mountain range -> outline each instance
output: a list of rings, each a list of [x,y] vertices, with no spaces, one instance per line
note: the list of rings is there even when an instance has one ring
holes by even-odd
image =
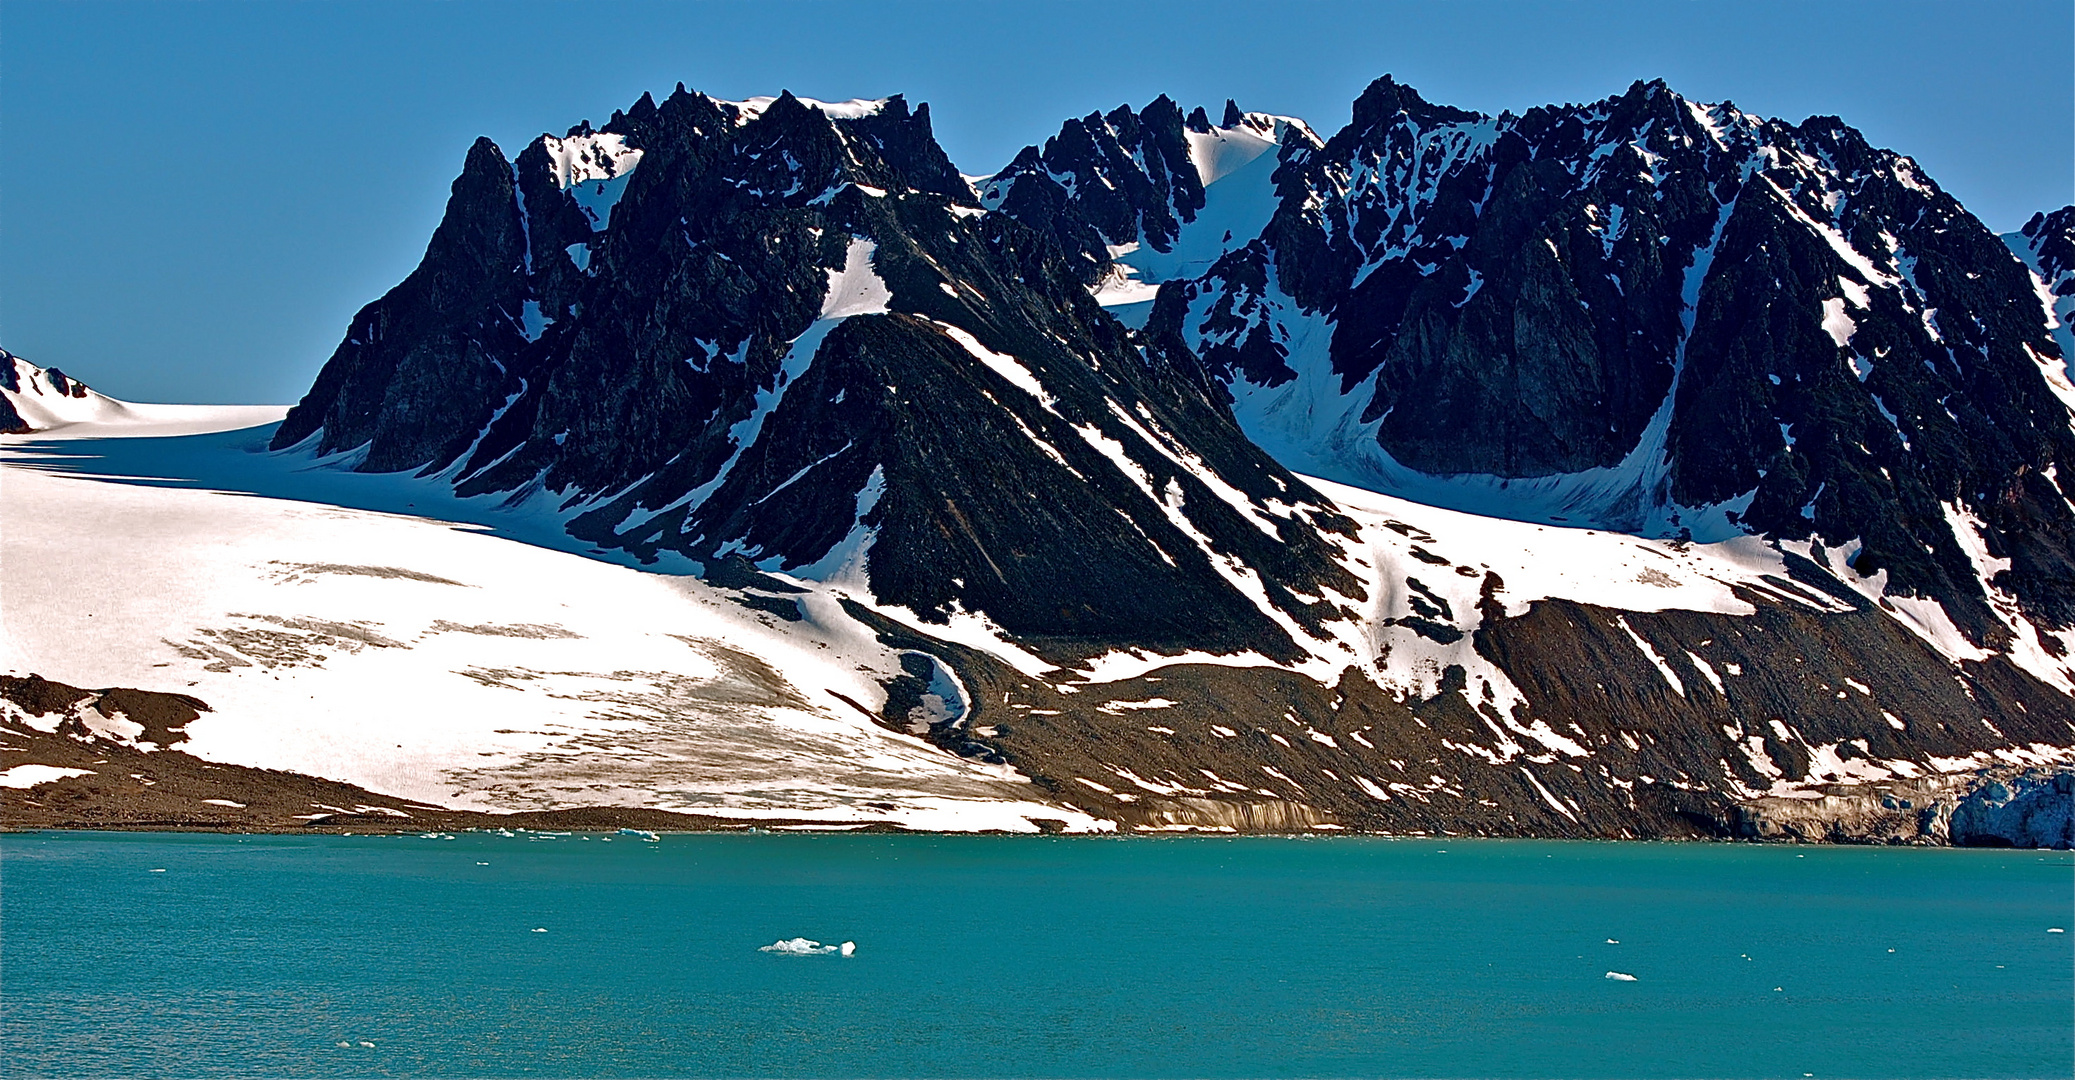
[[[396,477],[481,521],[540,520],[569,551],[699,582],[782,637],[872,641],[871,684],[808,703],[1011,776],[1063,820],[1128,829],[1332,830],[1563,836],[1739,836],[2067,844],[2075,731],[2075,491],[2069,322],[2075,310],[2075,207],[1998,238],[1915,165],[1829,116],[1786,124],[1640,82],[1608,100],[1490,116],[1437,104],[1384,76],[1330,136],[1293,117],[1156,101],[1072,120],[989,177],[961,175],[933,136],[928,106],[905,101],[720,100],[683,88],[507,153],[479,138],[417,270],[358,313],[309,392],[267,437],[271,455],[305,469]],[[36,427],[29,388],[78,385],[23,363],[5,373],[12,428]],[[659,806],[622,791],[565,805]]]

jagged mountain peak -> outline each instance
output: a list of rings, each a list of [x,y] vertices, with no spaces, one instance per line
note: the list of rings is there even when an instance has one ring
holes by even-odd
[[[2034,215],[2019,232],[2006,235],[2003,240],[2031,274],[2035,291],[2051,327],[2053,338],[2059,349],[2059,366],[2049,358],[2040,364],[2046,380],[2065,396],[2075,396],[2075,385],[2069,382],[2065,361],[2075,355],[2075,205]]]
[[[1042,146],[1025,147],[1007,167],[982,183],[983,205],[1041,231],[1069,253],[1078,276],[1108,304],[1149,300],[1157,283],[1200,273],[1220,256],[1260,232],[1274,208],[1274,171],[1286,153],[1305,153],[1321,142],[1300,118],[1243,110],[1228,99],[1222,125],[1213,126],[1200,106],[1183,119],[1178,106],[1161,98],[1136,114],[1126,107],[1068,123]]]
[[[1449,106],[1433,104],[1425,100],[1414,88],[1399,82],[1391,74],[1385,74],[1371,82],[1354,102],[1350,130],[1361,130],[1393,123],[1401,116],[1423,126],[1445,123],[1467,123],[1487,119],[1482,114]]]
[[[974,617],[1067,658],[1130,643],[1300,660],[1351,620],[1363,587],[1336,559],[1346,520],[1235,430],[1202,384],[1142,356],[1083,288],[1065,252],[1010,215],[986,213],[904,98],[827,105],[784,94],[737,105],[685,91],[590,134],[535,140],[514,170],[471,164],[421,270],[361,315],[311,393],[274,437],[373,472],[412,468],[475,495],[535,504],[599,547],[694,566],[745,555],[764,571],[843,582],[931,624]],[[1077,125],[1114,143],[1119,133],[1172,162],[1173,185],[1202,187],[1181,112],[1171,101]]]

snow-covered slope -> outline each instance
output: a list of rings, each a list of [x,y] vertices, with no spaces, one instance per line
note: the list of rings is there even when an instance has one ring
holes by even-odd
[[[1245,113],[1228,100],[1222,124],[1214,126],[1200,107],[1187,115],[1164,96],[1135,113],[1128,107],[1071,121],[1043,145],[1025,148],[1008,167],[981,182],[982,204],[1049,233],[1100,270],[1092,286],[1098,300],[1134,326],[1141,322],[1158,283],[1205,273],[1219,256],[1260,234],[1277,207],[1274,173],[1283,144],[1316,147],[1320,140],[1301,119],[1258,112]]]
[[[1931,624],[1884,638],[1853,593],[1792,553],[1747,537],[1709,546],[1490,519],[1313,480],[1357,529],[1340,556],[1370,600],[1325,638],[1303,635],[1304,659],[1130,647],[1058,668],[980,617],[935,625],[875,600],[860,574],[812,579],[737,567],[706,582],[585,547],[537,506],[458,497],[439,479],[340,472],[301,454],[267,455],[264,429],[199,437],[22,442],[1,456],[0,666],[77,685],[130,685],[189,694],[209,704],[178,749],[210,762],[288,770],[431,805],[505,812],[591,807],[648,808],[731,818],[958,829],[1111,828],[1302,828],[1346,822],[1369,828],[1519,830],[1522,813],[1556,815],[1530,831],[1662,829],[1622,791],[1662,783],[1733,799],[1814,797],[1839,784],[1943,784],[1985,767],[2025,768],[2068,760],[2067,740],[2039,737],[2041,717],[1995,713],[1996,748],[1949,728],[1953,703],[1984,691],[1963,638]],[[1781,707],[1809,694],[1773,661],[1814,626],[1860,620],[1808,673],[1844,699],[1821,711]],[[1616,699],[1551,708],[1552,660]],[[1018,769],[947,750],[947,729],[1017,756]],[[1289,679],[1310,687],[1276,705],[1233,706]],[[93,735],[130,744],[137,733],[84,713]],[[1721,732],[1677,716],[1688,710],[1722,719]],[[1752,713],[1786,717],[1778,739]]]
[[[34,433],[41,437],[74,438],[116,434],[174,435],[237,429],[276,422],[287,412],[287,406],[209,406],[131,403],[107,397],[55,368],[45,369],[0,349],[0,434],[19,435]]]
[[[1228,125],[1201,132],[1185,129],[1191,160],[1203,184],[1203,206],[1181,225],[1170,246],[1163,250],[1142,239],[1110,247],[1115,266],[1098,288],[1097,299],[1106,306],[1148,305],[1138,311],[1118,314],[1130,323],[1142,324],[1159,283],[1200,276],[1227,253],[1246,244],[1266,227],[1278,206],[1274,181],[1279,146],[1294,137],[1300,145],[1319,142],[1302,120],[1263,113],[1247,113],[1228,117]]]
[[[584,806],[643,807],[750,819],[777,817],[928,828],[1035,830],[1025,814],[1093,829],[1091,817],[1045,804],[1013,769],[956,756],[874,721],[903,659],[824,596],[808,593],[788,620],[690,577],[639,571],[410,514],[227,493],[160,478],[115,482],[46,469],[97,457],[106,444],[79,441],[47,447],[32,442],[0,451],[0,566],[0,668],[74,684],[152,687],[200,697],[213,710],[191,724],[180,750],[210,761],[305,773],[441,806],[508,812]],[[190,440],[128,440],[97,467],[175,474],[214,460],[204,480],[225,485],[267,477],[291,486],[299,464],[263,457],[264,432]],[[358,502],[385,502],[410,490],[370,476]]]

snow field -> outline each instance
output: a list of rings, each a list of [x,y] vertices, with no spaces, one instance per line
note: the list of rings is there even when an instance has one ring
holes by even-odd
[[[133,403],[111,398],[69,379],[70,386],[84,390],[83,397],[59,392],[55,380],[46,370],[17,357],[0,361],[12,365],[20,391],[0,390],[39,439],[91,438],[112,435],[142,435],[171,436],[220,431],[274,422],[284,416],[289,406],[231,406]],[[12,440],[20,436],[0,436]]]
[[[119,483],[39,471],[8,452],[0,498],[6,519],[0,665],[82,686],[133,686],[190,693],[211,704],[179,749],[210,760],[331,777],[410,799],[488,811],[587,805],[641,806],[742,817],[805,817],[837,822],[886,820],[929,829],[1034,829],[1024,814],[1068,820],[1070,828],[1099,828],[1093,818],[1039,804],[1012,770],[968,762],[875,724],[835,694],[876,709],[884,700],[878,679],[898,670],[898,657],[850,620],[820,622],[835,606],[808,603],[809,621],[780,628],[694,579],[640,571],[413,516],[191,489]]]

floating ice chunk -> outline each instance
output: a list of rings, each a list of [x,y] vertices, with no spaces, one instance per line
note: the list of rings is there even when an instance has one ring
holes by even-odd
[[[2065,933],[2065,929],[2060,927],[2049,927],[2046,932],[2056,934]]]
[[[1624,973],[1613,971],[1608,971],[1603,978],[1610,980],[1629,982],[1633,982],[1637,981],[1637,977],[1631,974]]]
[[[822,955],[838,953],[849,955],[854,952],[855,946],[853,942],[847,942],[842,945],[824,945],[817,941],[801,937],[794,937],[777,941],[770,945],[760,947],[759,951],[788,955]]]
[[[1617,939],[1609,938],[1605,940],[1607,944],[1619,944],[1619,941]]]
[[[534,928],[531,932],[538,933],[543,933],[548,932],[546,928]]]
[[[619,828],[617,835],[639,836],[649,842],[659,842],[659,837],[655,832],[628,828]]]

